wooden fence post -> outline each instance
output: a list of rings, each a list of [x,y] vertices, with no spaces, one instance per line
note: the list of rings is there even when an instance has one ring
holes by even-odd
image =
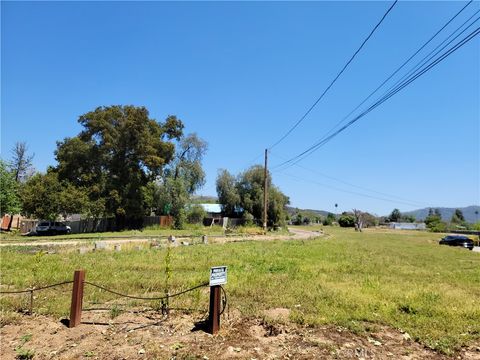
[[[210,286],[210,295],[209,318],[209,330],[211,334],[215,335],[219,331],[220,327],[220,307],[221,289],[221,285]]]
[[[85,270],[76,270],[74,273],[74,279],[72,291],[71,308],[70,313],[69,328],[73,328],[80,324],[81,320],[82,309],[83,301],[83,295],[85,276]]]

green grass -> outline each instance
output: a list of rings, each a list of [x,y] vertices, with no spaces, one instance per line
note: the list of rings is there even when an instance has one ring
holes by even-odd
[[[351,229],[325,227],[328,237],[305,241],[296,240],[231,243],[227,244],[173,248],[171,252],[170,293],[207,281],[210,266],[227,264],[229,273],[228,285],[229,305],[241,311],[244,315],[261,317],[264,309],[283,307],[291,309],[291,321],[307,325],[333,324],[361,332],[375,324],[383,324],[406,331],[416,340],[443,353],[452,353],[462,346],[480,338],[480,254],[465,250],[438,245],[439,234],[420,232],[365,231],[357,234]],[[86,268],[88,280],[131,294],[162,294],[164,290],[166,249],[139,251],[91,253],[82,255],[71,253],[39,255],[22,254],[12,250],[1,250],[2,284],[21,289],[33,285],[44,285],[72,278],[74,269]],[[64,293],[54,290],[45,290],[35,300],[35,312],[62,316],[68,315],[69,306],[69,286]],[[170,306],[207,308],[208,295],[206,290],[197,290],[189,295],[173,300]],[[10,311],[28,307],[28,296],[1,296],[0,301],[1,317]],[[85,304],[111,302],[115,297],[87,286],[85,297]],[[139,302],[121,303],[131,307]]]

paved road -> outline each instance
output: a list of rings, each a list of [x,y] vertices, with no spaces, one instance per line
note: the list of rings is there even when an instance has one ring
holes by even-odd
[[[473,251],[476,252],[480,252],[480,246],[477,246],[473,248]]]

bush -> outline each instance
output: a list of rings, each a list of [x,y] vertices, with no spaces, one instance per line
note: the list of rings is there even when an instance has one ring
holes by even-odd
[[[192,224],[196,224],[203,223],[203,219],[205,218],[207,214],[203,207],[200,205],[194,205],[192,206],[191,206],[187,213],[187,219],[188,223]]]
[[[253,215],[247,211],[245,211],[242,216],[243,220],[245,221],[244,226],[254,226],[255,224],[255,220]]]
[[[184,209],[180,209],[177,214],[174,215],[174,228],[179,230],[184,229],[186,220],[186,214]]]
[[[329,212],[327,216],[323,221],[323,225],[326,226],[330,226],[335,222],[336,218],[334,214],[330,213]]]
[[[354,227],[355,225],[355,219],[353,215],[347,214],[342,214],[339,219],[338,222],[341,227]]]
[[[433,232],[447,232],[447,224],[444,222],[440,221],[438,222],[430,223],[429,230]]]

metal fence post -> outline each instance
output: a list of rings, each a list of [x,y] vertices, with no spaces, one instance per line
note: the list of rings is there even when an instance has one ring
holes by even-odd
[[[85,270],[77,270],[74,272],[74,276],[72,292],[71,307],[70,313],[69,328],[73,328],[80,324],[81,320],[82,309],[83,301],[83,295],[85,276]]]

